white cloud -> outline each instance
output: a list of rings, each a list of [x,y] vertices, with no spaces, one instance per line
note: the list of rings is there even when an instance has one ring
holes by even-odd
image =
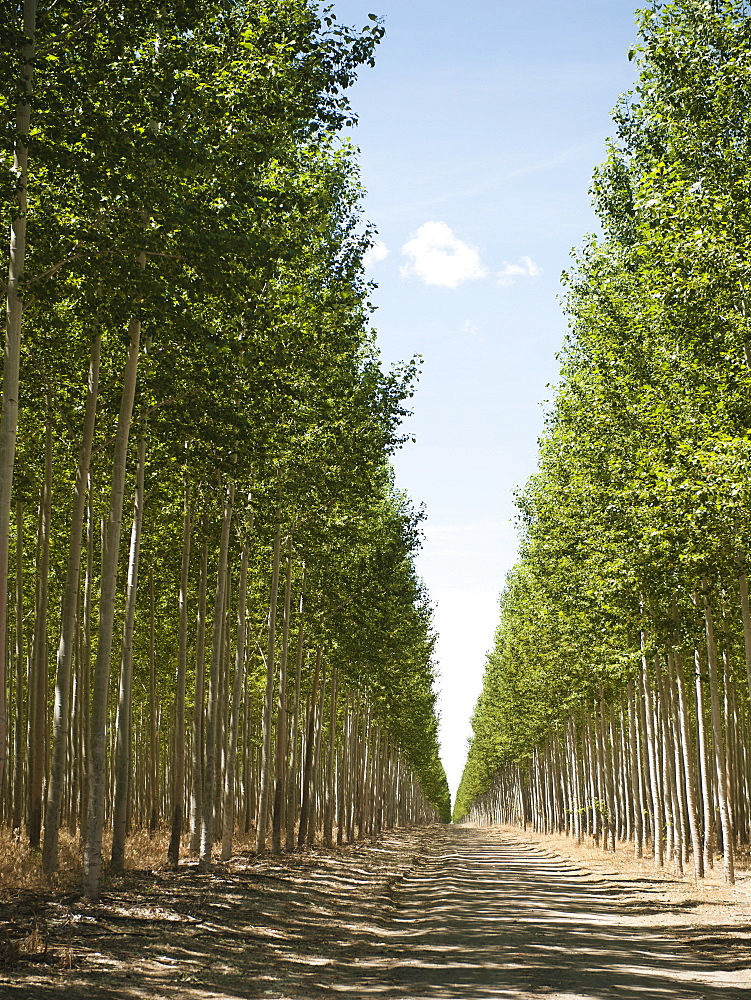
[[[377,239],[370,248],[365,253],[363,257],[363,267],[367,269],[384,260],[388,256],[390,252],[386,244]]]
[[[456,237],[451,229],[445,222],[435,221],[423,224],[417,231],[416,235],[402,247],[402,253],[409,261],[400,269],[403,276],[416,276],[427,284],[453,288],[468,280],[483,278],[487,273],[481,262],[479,255],[474,249]]]
[[[532,278],[540,276],[543,272],[536,263],[528,256],[522,256],[519,264],[512,264],[508,262],[504,262],[502,269],[498,272],[497,279],[499,285],[508,286],[512,285],[517,277],[528,277]]]

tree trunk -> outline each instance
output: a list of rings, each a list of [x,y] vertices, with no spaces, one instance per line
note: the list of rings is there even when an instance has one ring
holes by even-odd
[[[231,617],[230,610],[232,603],[232,566],[228,557],[227,563],[225,589],[225,602],[222,619],[223,627],[218,692],[219,690],[216,737],[218,770],[216,784],[214,834],[215,843],[221,842],[224,822],[223,809],[223,796],[227,762],[227,753],[228,719],[230,695],[228,689],[230,680],[229,669],[231,658]]]
[[[704,866],[705,870],[713,868],[714,814],[712,801],[708,763],[708,750],[706,728],[706,717],[701,657],[697,648],[694,655],[695,664],[695,682],[698,744],[704,830],[702,849]]]
[[[277,713],[274,796],[272,822],[272,853],[277,854],[281,853],[282,830],[284,821],[285,787],[287,756],[286,742],[288,723],[287,698],[287,674],[291,605],[291,573],[292,563],[290,542],[286,559],[285,587],[283,613],[282,647],[280,661],[280,673],[277,704]]]
[[[227,757],[225,776],[223,812],[224,816],[221,859],[225,861],[231,857],[234,829],[235,799],[235,778],[240,708],[244,700],[244,679],[246,618],[245,614],[247,577],[249,556],[249,543],[247,537],[244,542],[242,551],[238,594],[235,671],[233,683]]]
[[[275,667],[275,641],[280,563],[281,528],[277,527],[274,544],[273,555],[272,580],[269,607],[267,652],[266,659],[266,682],[263,709],[263,721],[260,795],[257,816],[256,843],[256,854],[261,855],[266,852],[268,818],[271,781],[271,750],[273,695]]]
[[[323,715],[326,693],[326,669],[322,667],[320,683],[320,695],[317,706],[313,709],[314,728],[312,744],[313,756],[310,784],[308,814],[306,828],[306,843],[309,847],[314,845],[315,837],[318,821],[320,798],[320,767],[322,743],[322,731]]]
[[[16,506],[16,572],[15,647],[15,721],[14,744],[14,776],[12,822],[12,830],[16,835],[20,835],[23,818],[23,795],[24,781],[23,753],[24,715],[23,705],[24,659],[23,596],[23,501],[19,499]]]
[[[78,466],[74,488],[70,540],[61,613],[61,625],[57,659],[53,729],[52,760],[48,790],[43,851],[43,870],[48,873],[56,871],[58,862],[58,838],[68,745],[69,693],[76,628],[84,515],[96,416],[101,348],[101,331],[97,331],[92,343],[87,392]]]
[[[733,884],[735,880],[734,863],[734,835],[728,803],[728,792],[725,747],[722,724],[722,711],[720,703],[716,645],[711,606],[709,602],[708,585],[707,579],[703,580],[705,622],[710,686],[711,712],[717,783],[717,794],[723,838],[723,871],[726,882]]]
[[[116,720],[114,773],[114,793],[112,827],[111,871],[116,874],[123,874],[124,864],[132,749],[132,724],[133,639],[137,594],[141,536],[143,517],[146,444],[143,428],[138,443],[135,492],[129,556],[121,661],[121,669]]]
[[[301,588],[298,612],[299,616],[296,651],[294,701],[291,729],[292,750],[288,781],[287,808],[286,850],[291,852],[294,848],[295,828],[298,804],[298,790],[299,778],[298,774],[299,744],[299,715],[301,680],[302,665],[304,652],[304,620],[303,616],[305,584],[305,569],[303,565]]]
[[[6,740],[7,616],[9,588],[8,582],[11,504],[18,418],[21,332],[23,303],[21,285],[24,273],[26,250],[28,167],[28,140],[30,129],[30,110],[33,79],[34,40],[36,28],[37,0],[23,0],[22,10],[24,42],[20,54],[20,95],[16,110],[16,139],[14,149],[13,175],[15,179],[17,209],[11,222],[7,295],[7,318],[3,369],[2,410],[0,417],[0,787],[3,787],[6,755]]]
[[[192,727],[192,770],[191,793],[191,826],[190,851],[192,855],[199,855],[202,818],[204,755],[204,700],[205,678],[205,636],[208,559],[208,541],[204,540],[202,548],[199,580],[196,640],[194,697]]]
[[[368,703],[364,702],[362,710],[362,718],[359,726],[356,762],[356,787],[355,800],[356,804],[355,833],[356,839],[360,840],[364,836],[366,801],[366,770],[368,743],[370,732],[370,711]]]
[[[94,547],[95,529],[92,494],[91,476],[89,476],[86,527],[86,558],[82,605],[81,656],[81,728],[82,780],[80,808],[81,828],[83,833],[88,811],[88,797],[90,777],[90,732],[91,658],[92,648],[91,631],[92,609],[92,593],[94,573]]]
[[[311,779],[313,764],[313,757],[316,703],[322,656],[322,648],[319,646],[316,652],[316,659],[310,701],[305,751],[305,758],[301,786],[301,799],[300,818],[297,844],[298,848],[304,848],[306,841],[307,828],[310,809]]]
[[[669,790],[673,823],[672,830],[672,856],[676,874],[683,875],[684,837],[686,827],[685,804],[685,785],[680,755],[678,731],[675,722],[673,684],[672,655],[668,653],[668,669],[662,680],[661,692],[663,703],[663,722],[665,767],[668,777],[666,786]]]
[[[149,643],[148,648],[149,682],[149,809],[148,825],[149,834],[153,835],[158,825],[159,805],[159,709],[156,686],[155,637],[155,602],[153,566],[149,566]]]
[[[346,785],[348,765],[348,751],[350,739],[349,733],[350,713],[350,696],[347,690],[345,698],[342,721],[342,736],[339,754],[337,761],[337,814],[336,818],[337,828],[337,845],[343,845],[346,824],[346,806],[347,802]]]
[[[214,833],[214,816],[216,785],[218,698],[224,631],[223,624],[229,540],[234,492],[234,483],[230,482],[225,503],[220,545],[220,550],[214,608],[214,616],[212,636],[212,651],[206,724],[205,761],[201,839],[199,864],[202,871],[208,871],[211,864]]]
[[[354,700],[354,705],[351,711],[348,756],[347,764],[349,795],[346,822],[346,843],[352,843],[355,838],[355,826],[357,814],[358,789],[359,785],[359,737],[360,715],[360,698],[358,694]]]
[[[326,771],[326,777],[324,790],[325,802],[323,825],[323,845],[329,848],[333,846],[332,839],[335,802],[335,784],[334,765],[336,742],[337,702],[337,669],[333,668],[329,696],[329,709],[328,757]]]
[[[655,863],[662,868],[664,862],[663,829],[663,804],[660,787],[658,765],[659,767],[655,728],[655,718],[653,709],[649,675],[646,656],[642,656],[643,697],[644,717],[646,722],[647,752],[652,803],[653,852]],[[644,638],[642,634],[642,649],[644,646]]]
[[[250,746],[251,712],[250,686],[247,679],[248,672],[246,668],[246,678],[244,687],[243,708],[243,717],[242,768],[243,808],[243,831],[247,835],[251,828],[252,776]]]
[[[643,817],[640,804],[639,785],[638,747],[636,731],[636,709],[635,700],[636,696],[634,682],[629,680],[627,695],[628,726],[629,736],[628,742],[629,756],[629,764],[633,817],[634,843],[634,857],[639,858],[643,857]]]
[[[676,684],[678,698],[677,707],[682,759],[684,768],[689,826],[692,845],[694,869],[696,878],[704,878],[704,868],[696,798],[696,779],[695,756],[693,752],[687,702],[686,699],[683,660],[679,653],[675,653],[673,658],[675,670]]]
[[[29,799],[28,834],[30,848],[35,849],[40,846],[42,819],[43,787],[45,764],[48,683],[47,626],[52,500],[52,436],[51,417],[48,397],[46,414],[44,480],[40,502],[39,537],[37,569],[37,597],[32,660],[33,682],[30,686],[31,699],[29,717],[30,724]]]
[[[128,351],[113,456],[110,502],[103,542],[97,653],[94,671],[90,721],[90,767],[87,824],[84,849],[84,895],[91,899],[98,899],[102,865],[102,846],[107,780],[107,752],[106,739],[111,657],[115,615],[115,604],[127,455],[137,377],[141,321],[134,316],[130,321]],[[145,253],[139,255],[140,266],[145,267]]]
[[[744,647],[746,674],[749,696],[751,696],[751,611],[749,605],[749,598],[748,581],[745,573],[740,576],[739,585],[741,600],[744,641]]]
[[[168,860],[176,869],[178,865],[184,808],[185,761],[185,699],[187,659],[188,604],[187,595],[189,577],[192,522],[190,499],[190,487],[186,476],[184,504],[182,558],[179,595],[178,599],[179,617],[177,674],[176,679],[174,732],[175,736],[171,835],[168,850]]]

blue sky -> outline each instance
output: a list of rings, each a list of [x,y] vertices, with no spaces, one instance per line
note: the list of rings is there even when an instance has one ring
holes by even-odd
[[[417,564],[435,604],[441,691],[441,738],[444,763],[454,791],[461,775],[473,707],[498,616],[498,597],[516,552],[513,494],[535,469],[538,439],[566,328],[559,302],[561,272],[569,265],[571,249],[596,227],[588,192],[592,171],[603,158],[605,139],[613,130],[610,112],[635,76],[626,54],[636,38],[634,0],[583,0],[571,5],[538,0],[441,4],[419,0],[341,0],[333,5],[340,21],[362,27],[371,12],[385,17],[386,32],[374,69],[364,69],[350,97],[361,122],[352,135],[359,148],[367,218],[377,226],[382,247],[370,263],[379,343],[386,363],[421,354],[423,372],[408,429],[417,438],[396,457],[397,484],[427,508],[426,542]]]

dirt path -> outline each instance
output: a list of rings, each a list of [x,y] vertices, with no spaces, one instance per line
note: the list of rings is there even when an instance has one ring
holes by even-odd
[[[64,898],[50,904],[37,922],[46,936],[50,961],[0,966],[0,998],[72,1000],[150,998],[162,1000],[313,1000],[338,994],[383,1000],[481,1000],[487,998],[570,1000],[751,1000],[751,953],[742,946],[751,911],[737,894],[707,914],[687,881],[666,910],[664,880],[591,872],[505,831],[451,827],[389,836],[380,842],[273,863],[241,857],[207,877],[188,866],[177,875],[167,872],[141,873],[111,892],[95,907]],[[692,946],[691,929],[706,931],[705,921],[735,947],[731,961],[710,959]]]
[[[532,846],[507,841],[496,831],[469,829],[447,832],[418,869],[400,884],[397,923],[403,928],[399,943],[403,953],[391,970],[392,987],[378,994],[389,998],[426,997],[465,1000],[487,997],[526,998],[545,996],[553,1000],[591,1000],[603,998],[663,998],[667,1000],[733,1000],[751,996],[751,974],[748,969],[719,971],[704,963],[658,926],[643,926],[645,914],[659,915],[638,883],[617,883],[593,876],[560,858],[546,856]]]

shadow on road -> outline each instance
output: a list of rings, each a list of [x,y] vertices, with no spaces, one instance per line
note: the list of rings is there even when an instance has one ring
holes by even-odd
[[[311,1000],[345,994],[367,1000],[483,1000],[489,998],[573,1000],[751,1000],[751,980],[747,971],[721,969],[687,950],[662,927],[638,928],[635,917],[651,907],[642,885],[596,879],[557,858],[507,840],[494,830],[449,827],[386,837],[383,842],[276,862],[243,859],[206,877],[193,869],[136,876],[100,904],[61,916],[55,934],[58,949],[71,941],[80,960],[71,970],[20,970],[17,978],[0,983],[0,997],[34,1000],[255,1000]],[[655,899],[654,916],[659,922],[660,904]]]
[[[627,1000],[733,1000],[751,996],[750,977],[743,973],[732,986],[725,974],[717,984],[712,981],[716,973],[658,928],[647,931],[627,926],[634,896],[621,885],[585,881],[559,859],[552,859],[518,845],[489,842],[486,830],[470,829],[446,831],[443,846],[400,886],[395,922],[402,926],[401,953],[391,970],[389,990],[385,990],[377,975],[372,982],[372,995],[389,998],[424,997],[458,1000],[492,997],[552,996],[574,1000],[616,998]]]

